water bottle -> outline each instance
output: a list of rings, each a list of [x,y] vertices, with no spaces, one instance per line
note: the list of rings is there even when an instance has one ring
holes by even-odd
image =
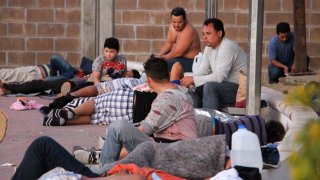
[[[202,57],[202,53],[200,51],[199,54],[195,56],[194,61],[195,62],[197,63],[199,59],[199,63],[201,61]]]
[[[232,147],[230,156],[231,160],[231,165],[232,167],[236,166],[240,166],[258,168],[260,172],[260,174],[263,166],[261,151],[259,142],[258,138],[256,134],[246,129],[245,125],[239,125],[238,130],[232,134]]]
[[[202,58],[203,60],[203,56],[201,52],[199,54],[195,56],[192,68],[193,75],[200,75],[201,73],[201,67],[200,69]]]
[[[163,180],[155,173],[157,172],[154,172],[151,174],[152,180]]]

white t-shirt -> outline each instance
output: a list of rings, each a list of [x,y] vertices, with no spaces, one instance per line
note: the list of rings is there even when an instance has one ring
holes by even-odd
[[[231,82],[238,83],[239,77],[239,71],[243,71],[246,75],[247,69],[247,55],[237,43],[226,38],[223,39],[218,47],[214,49],[211,47],[206,46],[204,50],[203,61],[204,65],[200,66],[204,69],[200,72],[205,72],[199,75],[193,76],[194,81],[196,87],[200,86],[208,82],[218,82],[227,81]]]

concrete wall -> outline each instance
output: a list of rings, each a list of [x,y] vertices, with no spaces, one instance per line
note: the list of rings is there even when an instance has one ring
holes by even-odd
[[[49,57],[54,53],[62,54],[71,64],[78,65],[81,56],[86,54],[80,51],[83,48],[81,32],[81,5],[85,4],[78,0],[0,0],[0,66],[18,66],[44,63],[48,62]],[[153,53],[159,51],[166,37],[168,26],[170,22],[170,12],[173,7],[178,6],[184,7],[187,11],[187,15],[190,20],[196,27],[200,34],[201,26],[205,16],[205,0],[114,0],[114,36],[120,39],[121,47],[121,53],[125,54],[128,60],[135,61],[145,61],[148,56]],[[248,32],[249,0],[218,0],[218,17],[224,21],[226,30],[226,36],[231,39],[237,41],[248,53]],[[293,19],[292,0],[265,0],[265,4],[263,46],[263,69],[267,64],[267,45],[270,38],[275,32],[275,25],[281,21],[286,21],[290,23],[293,31]],[[313,60],[311,63],[312,69],[317,70],[320,65],[320,0],[305,0],[307,30],[306,28],[307,51]],[[105,20],[108,21],[106,17],[99,17]],[[97,2],[97,0],[85,0],[88,1]]]

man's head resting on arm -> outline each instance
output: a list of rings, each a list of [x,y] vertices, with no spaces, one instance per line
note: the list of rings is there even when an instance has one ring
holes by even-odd
[[[182,31],[186,25],[187,24],[186,13],[184,9],[180,7],[174,7],[176,8],[172,9],[171,14],[171,22],[173,26],[176,31]]]
[[[104,57],[108,60],[110,61],[115,59],[119,51],[120,46],[119,43],[118,39],[111,37],[110,38],[106,38],[104,44]]]
[[[277,24],[276,30],[278,37],[281,42],[287,42],[289,40],[290,36],[290,25],[288,23],[284,22],[281,22]]]

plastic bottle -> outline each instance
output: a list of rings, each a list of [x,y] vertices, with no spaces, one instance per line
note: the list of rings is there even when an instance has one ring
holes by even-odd
[[[232,147],[230,156],[231,160],[231,166],[233,167],[237,165],[238,166],[250,167],[259,168],[260,173],[261,172],[263,165],[261,151],[259,142],[258,138],[256,134],[246,129],[245,125],[239,125],[239,127],[237,131],[232,134]]]
[[[200,51],[199,54],[195,56],[194,61],[197,62],[199,61],[197,60],[201,61],[202,57],[202,53]]]
[[[200,68],[203,57],[202,53],[200,51],[199,54],[194,57],[194,60],[192,68],[193,75],[200,75],[201,73],[201,68]]]
[[[152,180],[163,180],[155,173],[157,172],[154,172],[151,174]]]

